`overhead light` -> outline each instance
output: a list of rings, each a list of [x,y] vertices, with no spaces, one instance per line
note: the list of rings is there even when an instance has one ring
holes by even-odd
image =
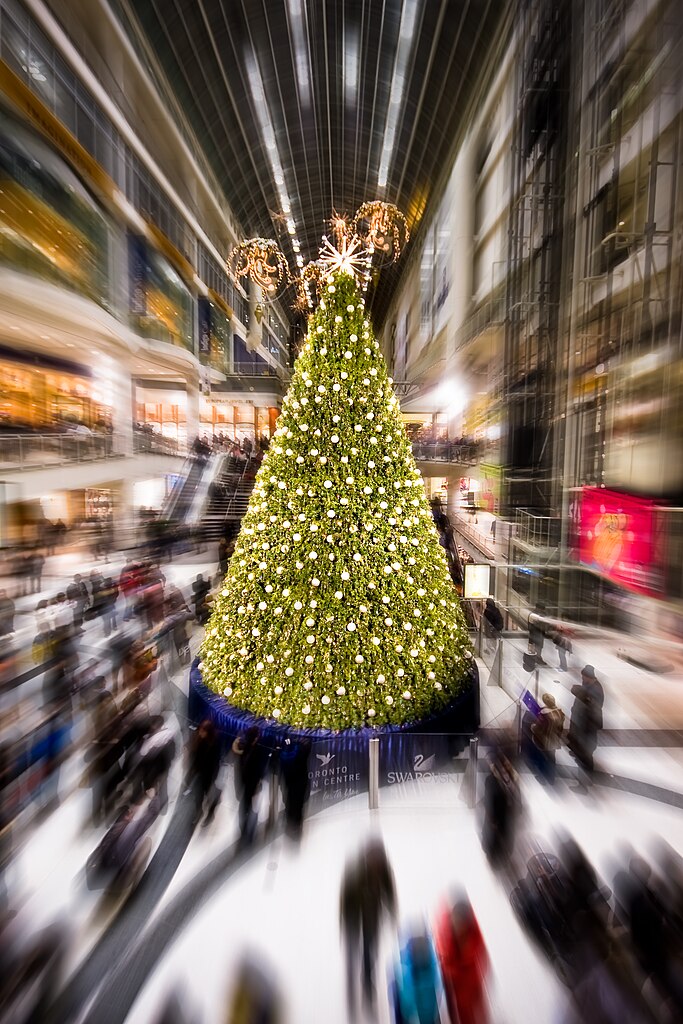
[[[291,201],[285,187],[285,175],[280,159],[274,130],[267,101],[262,77],[255,57],[252,51],[247,51],[245,55],[245,63],[251,94],[258,123],[275,184],[280,206],[285,214],[289,214],[291,210]],[[296,234],[294,223],[290,218],[288,222],[288,229],[290,234]]]
[[[350,29],[345,33],[343,71],[344,93],[346,103],[351,106],[355,104],[358,91],[359,65],[359,35],[356,30]]]
[[[302,0],[287,0],[288,20],[292,38],[295,70],[299,95],[299,100],[302,106],[310,104],[310,73],[304,8]]]
[[[417,0],[405,0],[402,10],[398,41],[390,92],[390,96],[378,173],[378,184],[381,188],[386,185],[395,142],[395,138],[399,112],[401,108],[409,58],[413,43],[414,31],[417,9]]]

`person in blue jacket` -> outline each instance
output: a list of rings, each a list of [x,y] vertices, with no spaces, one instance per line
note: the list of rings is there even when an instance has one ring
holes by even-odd
[[[443,987],[437,956],[431,939],[425,931],[409,938],[403,946],[395,969],[393,987],[395,1024],[439,1024]]]

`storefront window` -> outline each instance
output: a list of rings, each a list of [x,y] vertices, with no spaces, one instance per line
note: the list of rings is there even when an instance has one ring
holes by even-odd
[[[106,302],[108,293],[108,243],[106,222],[95,201],[66,164],[47,145],[5,115],[0,113],[0,262],[17,267],[81,292],[99,303]]]
[[[4,431],[45,430],[60,432],[80,424],[92,431],[105,431],[110,429],[112,410],[101,401],[90,377],[76,373],[30,366],[10,360],[0,362],[0,426]]]
[[[191,294],[169,262],[149,247],[142,238],[130,236],[129,258],[130,276],[130,303],[132,327],[143,336],[169,342],[193,351],[192,311],[192,299]]]
[[[152,435],[159,435],[172,441],[182,448],[187,444],[187,394],[183,391],[158,390],[137,387],[136,396],[136,429]]]

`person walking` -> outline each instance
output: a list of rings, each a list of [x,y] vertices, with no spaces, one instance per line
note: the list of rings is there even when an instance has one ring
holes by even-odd
[[[311,749],[311,744],[309,740],[305,739],[293,745],[293,749],[283,749],[280,754],[280,771],[284,792],[285,817],[288,833],[294,838],[299,838],[302,830],[304,809],[310,790],[309,770],[308,765]]]
[[[486,999],[485,984],[489,968],[489,960],[485,944],[471,904],[467,898],[463,898],[443,910],[437,922],[435,933],[436,947],[441,969],[450,1019],[461,1024],[486,1024],[489,1018]]]
[[[104,579],[102,588],[100,592],[102,624],[105,637],[109,637],[117,627],[116,612],[115,608],[118,596],[118,588],[110,576]]]
[[[534,611],[529,615],[528,622],[528,634],[529,642],[534,644],[537,660],[537,664],[542,665],[546,664],[542,656],[542,654],[545,638],[545,629],[541,621],[545,614],[545,605],[539,601],[535,607]]]
[[[256,828],[257,816],[254,810],[254,801],[260,790],[270,753],[259,743],[260,733],[257,727],[252,726],[233,743],[232,750],[237,759],[235,771],[236,790],[239,803],[239,822],[241,841],[248,842],[252,841]]]
[[[15,605],[14,601],[10,598],[5,589],[0,589],[0,637],[4,637],[10,634],[14,633],[14,627]]]
[[[37,550],[32,553],[30,564],[30,593],[35,594],[40,592],[42,585],[42,577],[45,561],[45,557],[41,550]]]
[[[201,625],[204,625],[208,619],[209,611],[207,605],[207,598],[211,588],[210,583],[204,579],[200,572],[192,584],[192,589],[193,593],[192,600],[194,605],[196,621]]]
[[[581,672],[581,683],[572,687],[571,692],[575,698],[570,717],[570,723],[567,740],[568,747],[587,779],[591,777],[594,769],[593,756],[598,744],[598,735],[603,726],[604,691],[596,676],[592,665],[585,665]],[[585,781],[580,780],[579,789],[585,789]]]
[[[374,976],[380,928],[386,912],[395,918],[397,903],[394,878],[382,840],[373,840],[366,847],[358,859],[347,866],[342,882],[340,897],[340,923],[347,950],[347,993],[350,1016],[355,1016],[356,1003],[355,994],[355,976],[357,956],[360,949],[362,958],[362,983],[363,1001],[368,1008],[373,1009],[375,1002]]]
[[[87,587],[80,574],[74,574],[73,580],[68,586],[66,590],[66,598],[71,604],[73,611],[73,626],[78,631],[82,631],[85,610],[89,602],[89,593]]]
[[[443,985],[438,961],[432,940],[426,929],[421,929],[418,933],[410,936],[401,948],[392,983],[395,1024],[441,1024],[441,1005],[443,994]]]
[[[205,824],[209,824],[215,813],[220,797],[216,784],[221,762],[221,742],[213,723],[207,718],[202,721],[190,743],[188,749],[185,795],[193,795],[196,803],[196,819],[197,823],[205,813]]]
[[[567,655],[572,653],[572,645],[566,630],[560,627],[555,632],[553,636],[553,641],[557,650],[559,663],[558,667],[558,671],[567,671],[568,667],[567,660]]]
[[[489,772],[485,782],[484,795],[484,815],[482,835],[482,844],[485,853],[493,866],[498,866],[511,854],[514,843],[517,813],[519,802],[519,788],[517,775],[509,759],[503,754],[498,753],[491,758]]]
[[[561,744],[564,727],[565,716],[563,711],[557,707],[555,699],[550,693],[543,693],[542,698],[543,706],[535,722],[531,727],[531,734],[535,753],[534,762],[541,775],[548,783],[553,784],[556,777],[556,752]]]

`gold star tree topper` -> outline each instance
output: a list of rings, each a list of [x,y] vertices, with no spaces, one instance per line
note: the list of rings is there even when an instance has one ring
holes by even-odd
[[[372,254],[371,250],[365,249],[361,240],[356,236],[349,237],[345,234],[339,241],[338,246],[333,245],[327,237],[323,235],[323,245],[319,251],[319,258],[318,263],[322,266],[323,276],[329,278],[341,272],[352,276],[357,283],[363,283],[367,278]]]

